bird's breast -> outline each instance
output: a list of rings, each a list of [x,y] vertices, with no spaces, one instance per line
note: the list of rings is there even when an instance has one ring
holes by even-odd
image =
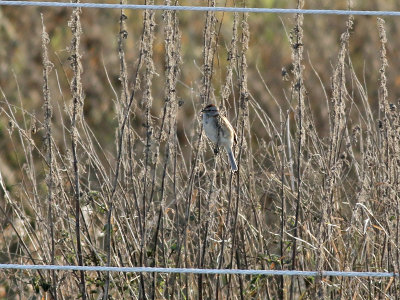
[[[210,140],[214,143],[218,143],[220,146],[227,147],[231,147],[231,140],[224,127],[225,126],[220,126],[218,123],[217,118],[213,117],[206,117],[203,122],[203,126],[205,133]]]

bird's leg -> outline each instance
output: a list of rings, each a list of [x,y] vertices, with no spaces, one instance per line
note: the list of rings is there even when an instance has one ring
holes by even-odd
[[[219,147],[218,142],[215,146],[214,150],[214,154],[217,155],[219,152]]]

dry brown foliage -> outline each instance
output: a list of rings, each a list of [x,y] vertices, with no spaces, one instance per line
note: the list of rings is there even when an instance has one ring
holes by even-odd
[[[185,54],[191,23],[174,11],[142,12],[140,29],[130,33],[128,12],[121,12],[115,20],[113,59],[117,70],[110,73],[105,55],[100,63],[85,46],[90,29],[81,23],[86,16],[77,8],[69,18],[68,59],[52,44],[45,15],[41,24],[41,67],[42,102],[25,105],[20,96],[3,87],[7,82],[1,81],[1,138],[7,141],[0,159],[10,161],[0,168],[0,217],[2,229],[0,236],[0,263],[201,268],[274,269],[399,272],[400,202],[400,117],[397,104],[390,95],[387,25],[380,17],[374,25],[378,47],[375,55],[378,83],[373,96],[353,64],[351,48],[356,18],[342,19],[341,30],[331,68],[320,75],[312,63],[314,48],[322,45],[310,43],[303,16],[298,14],[290,20],[281,20],[283,25],[292,24],[284,43],[288,57],[281,74],[260,71],[252,50],[259,37],[253,30],[249,14],[224,14],[208,12],[201,16],[202,46],[194,47],[196,53]],[[23,299],[39,295],[51,299],[307,299],[398,299],[400,287],[398,278],[323,278],[174,274],[22,271],[2,270],[0,298]],[[240,169],[232,174],[223,151],[217,152],[202,133],[200,109],[209,102],[218,104],[237,130],[238,142],[234,150]],[[104,67],[103,82],[93,72],[88,79],[83,67],[92,64]],[[190,55],[197,56],[194,67],[187,71]],[[35,89],[40,93],[41,87],[29,85],[20,89]],[[165,5],[177,5],[177,1],[165,0]],[[209,0],[208,5],[220,4]]]

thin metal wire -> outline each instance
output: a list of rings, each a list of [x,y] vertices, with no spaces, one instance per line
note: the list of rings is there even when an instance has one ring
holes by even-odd
[[[9,264],[0,264],[0,269],[36,270],[60,270],[69,271],[74,270],[78,271],[127,272],[141,273],[145,272],[150,273],[179,273],[202,274],[222,274],[245,275],[290,276],[329,276],[352,277],[399,277],[399,274],[391,272],[353,272],[331,271],[309,271],[287,270],[251,270],[229,269],[205,269],[183,268],[165,268],[143,267],[113,267],[91,266],[56,265],[31,265]]]
[[[355,15],[390,16],[400,16],[400,11],[368,11],[346,10],[329,10],[307,9],[294,9],[272,8],[254,8],[232,7],[217,7],[195,6],[177,6],[155,5],[117,4],[87,3],[54,2],[26,1],[4,1],[0,0],[0,5],[17,6],[31,6],[54,7],[66,7],[95,8],[118,9],[146,10],[165,10],[188,11],[209,11],[232,12],[264,13],[297,14],[295,13],[308,14],[339,15]]]

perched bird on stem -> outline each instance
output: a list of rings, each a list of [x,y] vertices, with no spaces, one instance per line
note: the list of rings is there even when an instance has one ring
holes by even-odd
[[[213,104],[209,104],[201,111],[203,114],[203,127],[207,137],[214,143],[218,146],[223,146],[227,152],[232,171],[234,172],[238,170],[238,168],[232,151],[233,143],[236,142],[236,134],[232,126],[228,120],[224,116],[220,115],[218,108]]]

